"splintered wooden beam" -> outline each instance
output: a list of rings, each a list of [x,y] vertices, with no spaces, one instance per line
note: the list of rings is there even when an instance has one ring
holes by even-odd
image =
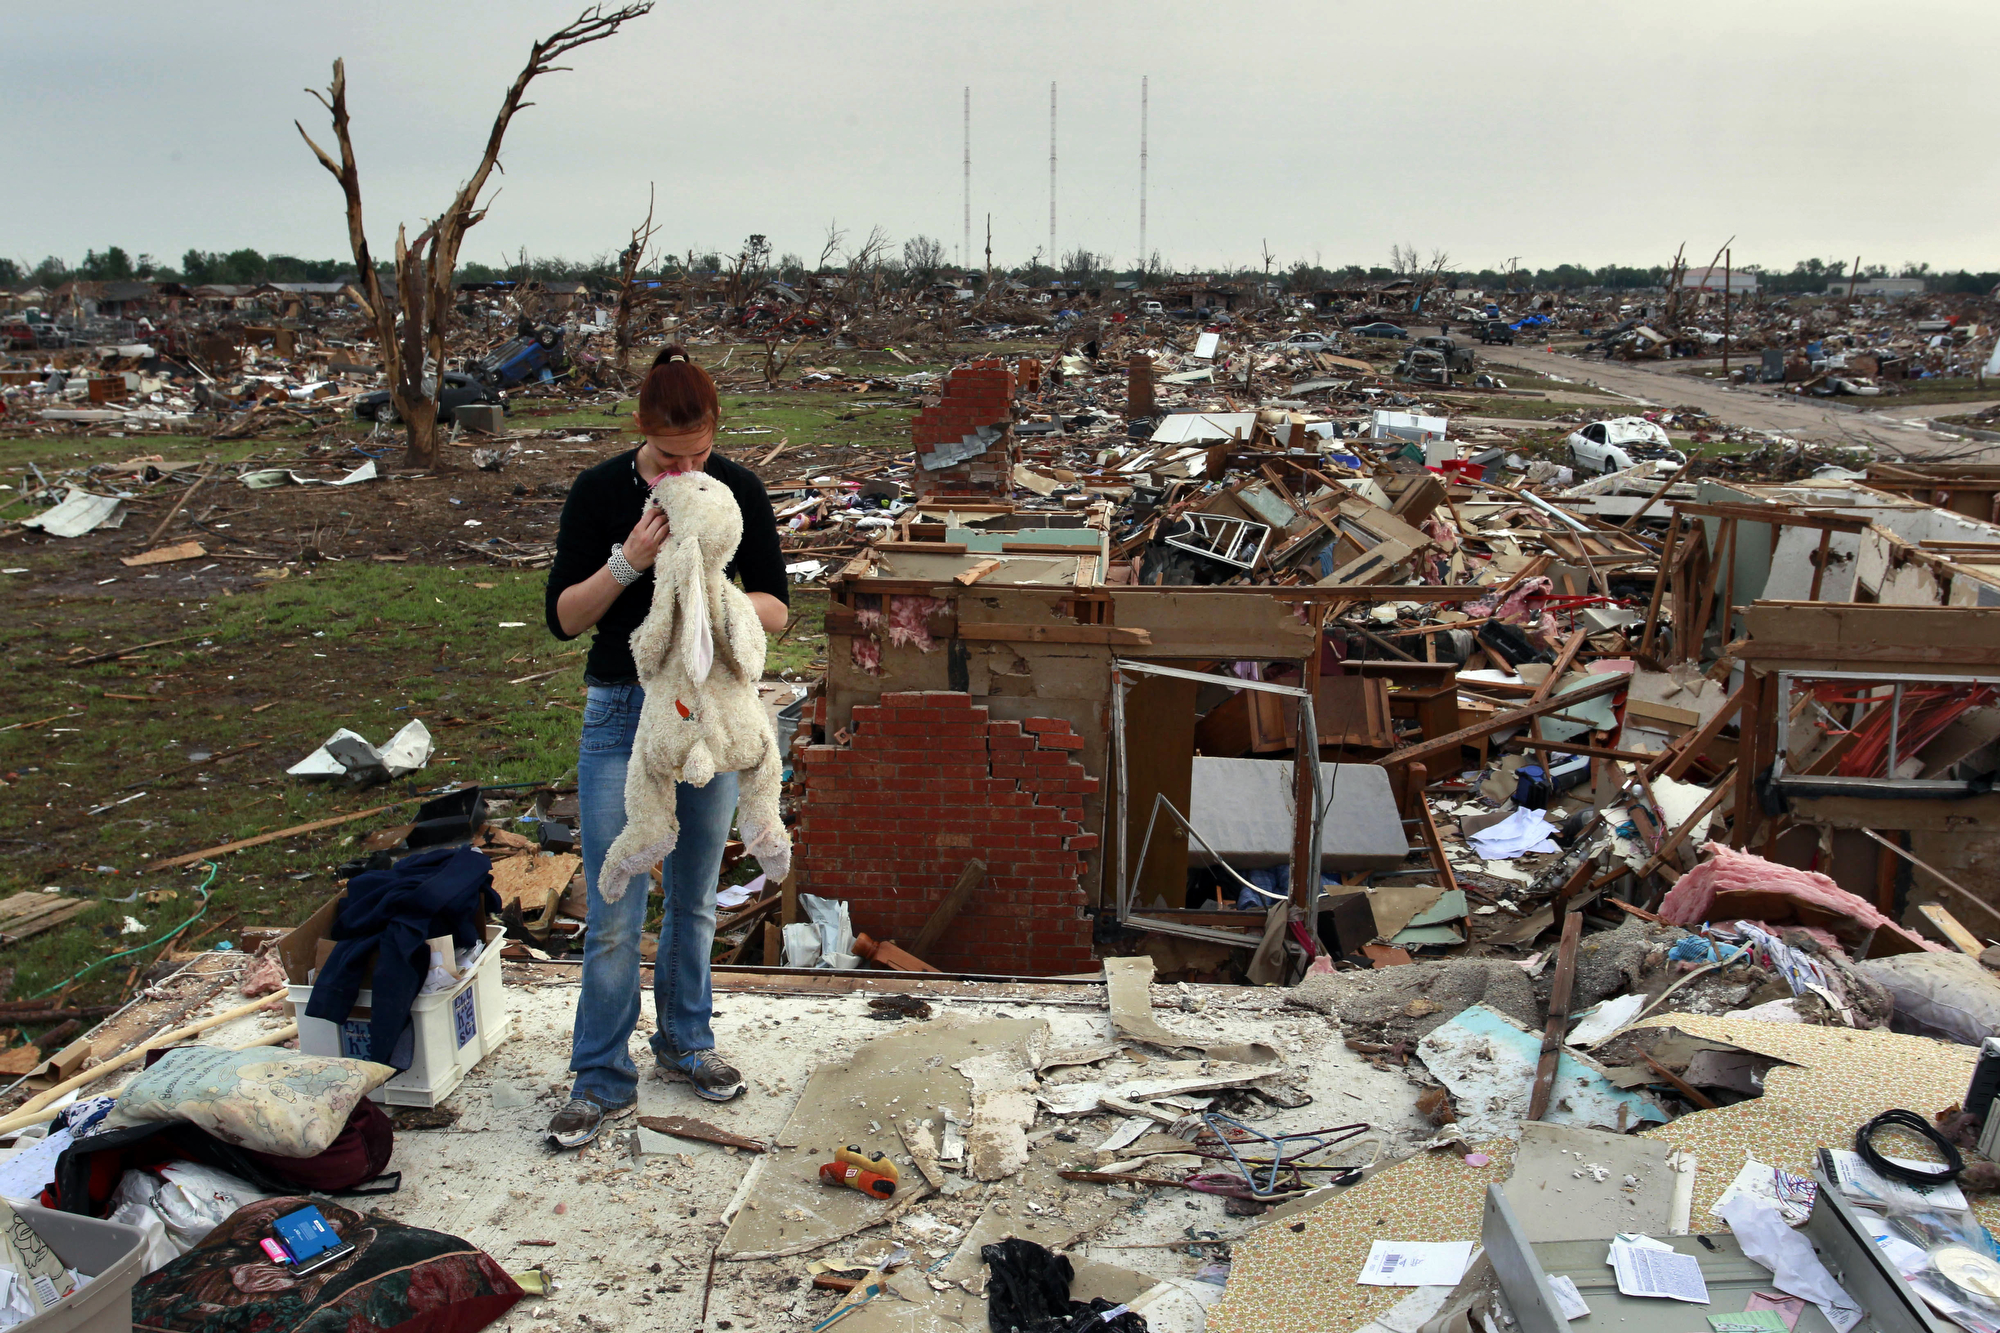
[[[1493,733],[1572,706],[1625,687],[1630,682],[1624,673],[1612,673],[1572,690],[1496,715],[1492,718],[1434,739],[1429,739],[1382,756],[1375,762],[1386,767],[1396,767],[1419,762],[1427,763],[1441,755],[1455,760],[1459,747]]]
[[[1552,1097],[1553,1085],[1568,1026],[1583,915],[1577,911],[1565,912],[1556,968],[1553,975],[1546,1028],[1531,1094],[1527,1119],[1539,1121],[1547,1111]]]
[[[956,881],[933,910],[913,944],[911,952],[919,958],[926,958],[961,909],[984,879],[987,867],[982,859],[974,858],[967,863]]]
[[[397,802],[343,815],[293,826],[268,833],[207,848],[181,856],[151,863],[154,870],[177,868],[221,855],[300,834],[309,833],[336,826],[393,809],[408,802]]]

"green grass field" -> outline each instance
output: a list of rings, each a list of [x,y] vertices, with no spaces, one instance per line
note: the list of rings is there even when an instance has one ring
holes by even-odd
[[[211,945],[245,926],[291,924],[334,891],[333,867],[353,855],[363,834],[407,819],[417,793],[461,780],[493,786],[574,781],[585,640],[563,644],[543,626],[540,572],[343,562],[278,580],[256,592],[198,604],[70,599],[34,608],[0,626],[0,648],[14,668],[0,687],[0,726],[63,717],[0,733],[0,774],[17,817],[0,841],[8,850],[0,883],[6,892],[55,886],[94,905],[77,920],[8,952],[17,996],[59,984],[77,969],[169,931],[193,910],[205,869],[151,872],[148,862],[397,801],[400,807],[354,823],[219,857],[206,919],[188,932]],[[428,768],[390,786],[357,792],[338,782],[292,779],[283,772],[341,726],[380,744],[413,717],[425,721],[437,748]],[[824,593],[800,590],[796,622],[770,655],[772,671],[811,672],[823,650]],[[101,969],[71,994],[79,1002],[109,1002],[121,993],[133,965],[152,961],[151,950]],[[178,641],[118,661],[66,668],[64,660],[166,637]],[[123,934],[128,916],[143,932]]]

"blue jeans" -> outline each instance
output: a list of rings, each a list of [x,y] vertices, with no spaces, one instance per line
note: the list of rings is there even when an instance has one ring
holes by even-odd
[[[625,824],[625,778],[645,694],[637,683],[589,686],[583,722],[578,771],[583,866],[588,890],[588,924],[570,1067],[575,1076],[571,1095],[619,1108],[636,1100],[638,1072],[627,1047],[640,1013],[640,943],[650,890],[649,875],[635,876],[617,902],[606,902],[600,894],[599,875],[605,854]],[[719,773],[706,787],[677,786],[679,840],[662,867],[665,914],[653,977],[657,1029],[650,1042],[654,1053],[670,1062],[679,1052],[712,1049],[710,959],[716,921],[715,897],[722,853],[737,805],[737,774]]]

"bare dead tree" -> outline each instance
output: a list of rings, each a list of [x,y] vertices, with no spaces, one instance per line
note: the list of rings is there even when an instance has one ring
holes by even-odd
[[[649,201],[648,212],[643,222],[632,230],[630,242],[620,256],[620,285],[614,316],[615,346],[619,354],[619,374],[624,374],[624,355],[632,347],[631,321],[638,308],[651,302],[658,287],[640,291],[636,279],[657,228],[653,222],[655,199],[653,184],[649,183]]]
[[[1440,248],[1433,250],[1430,258],[1418,282],[1418,305],[1441,285],[1446,270],[1451,262],[1449,254]]]
[[[1677,330],[1679,323],[1679,311],[1683,280],[1687,268],[1684,257],[1685,247],[1684,241],[1678,249],[1669,269],[1667,288],[1661,323],[1667,330]]]
[[[846,293],[850,306],[858,308],[864,301],[872,306],[879,303],[881,264],[890,247],[889,236],[880,225],[875,225],[857,248],[846,256],[845,264],[848,275]]]
[[[832,305],[833,285],[828,270],[830,262],[845,240],[846,231],[838,227],[837,220],[829,220],[822,249],[811,270],[804,275],[802,283],[805,301],[804,313],[810,317],[816,307],[821,310],[830,326],[833,314]]]
[[[782,340],[775,329],[764,338],[765,360],[763,371],[767,387],[776,388],[783,373],[788,368],[804,341],[803,337],[795,340],[789,348],[784,348],[781,355]]]
[[[439,464],[438,403],[424,385],[427,366],[440,376],[444,368],[447,332],[453,315],[452,279],[465,233],[486,215],[478,199],[497,163],[504,136],[515,113],[533,104],[522,101],[527,87],[538,75],[567,68],[552,63],[577,48],[615,35],[622,25],[651,11],[652,0],[642,0],[607,13],[601,4],[583,10],[577,19],[532,45],[529,59],[504,96],[478,167],[460,188],[446,210],[411,241],[399,224],[395,249],[395,292],[386,293],[366,238],[357,160],[351,137],[343,60],[336,59],[328,92],[308,91],[328,110],[340,156],[338,163],[295,121],[303,140],[343,189],[350,242],[367,307],[373,312],[393,403],[407,430],[407,465],[430,468]]]

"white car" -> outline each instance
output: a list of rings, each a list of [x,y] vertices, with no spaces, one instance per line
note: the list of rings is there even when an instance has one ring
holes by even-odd
[[[1663,462],[1676,469],[1686,461],[1684,454],[1672,446],[1666,433],[1659,425],[1640,417],[1622,417],[1589,424],[1569,435],[1567,441],[1574,465],[1579,472],[1607,474],[1624,470],[1647,461]]]
[[[1302,353],[1311,352],[1329,352],[1335,349],[1335,342],[1319,333],[1299,332],[1284,340],[1269,342],[1263,345],[1265,351]]]

